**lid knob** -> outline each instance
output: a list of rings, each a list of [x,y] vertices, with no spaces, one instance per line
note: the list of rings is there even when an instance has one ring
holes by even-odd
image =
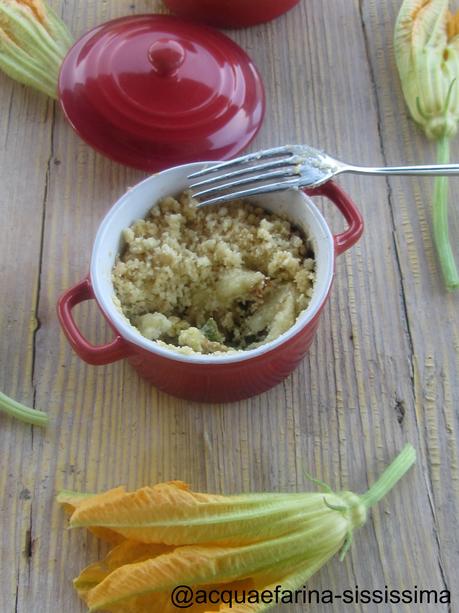
[[[161,76],[173,76],[182,64],[185,58],[185,51],[182,45],[175,40],[167,39],[160,39],[151,45],[148,52],[148,58],[153,67],[154,71]]]

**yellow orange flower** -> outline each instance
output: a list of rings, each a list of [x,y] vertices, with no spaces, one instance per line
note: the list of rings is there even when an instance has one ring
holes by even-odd
[[[457,133],[459,122],[459,14],[452,14],[449,10],[449,0],[404,0],[399,13],[395,28],[394,42],[395,56],[405,99],[412,117],[423,129],[427,137],[437,141],[437,161],[441,164],[448,163],[450,154],[449,147],[449,139]],[[448,183],[446,177],[440,177],[435,180],[433,211],[433,234],[440,264],[447,289],[452,290],[459,288],[459,276],[449,238],[447,202],[448,198]]]
[[[57,84],[59,69],[67,51],[72,42],[71,36],[62,20],[41,0],[0,0],[0,69],[19,82],[33,87],[54,98],[57,98]]]
[[[97,532],[100,537],[112,542],[117,536],[118,542],[105,559],[86,568],[74,582],[74,586],[91,611],[150,613],[168,613],[176,610],[170,595],[180,585],[193,586],[195,592],[252,592],[256,596],[279,585],[285,590],[294,590],[301,586],[337,552],[344,554],[351,542],[353,531],[365,523],[368,508],[381,499],[415,460],[415,450],[408,445],[372,488],[362,496],[348,492],[334,493],[325,485],[323,493],[280,494],[274,493],[225,496],[193,492],[182,482],[165,483],[131,492],[118,488],[99,495],[79,495],[63,491],[57,498],[70,514],[70,527],[85,527]],[[191,611],[235,611],[241,613],[264,610],[269,606],[261,599],[230,606],[226,603],[194,602]]]
[[[448,8],[449,4],[448,0],[405,0],[400,10],[395,30],[394,48],[403,91],[411,114],[417,123],[421,125],[429,138],[437,139],[446,136],[450,137],[457,132],[459,117],[459,87],[453,85],[459,74],[459,37],[457,36],[459,21],[458,15],[452,15]]]

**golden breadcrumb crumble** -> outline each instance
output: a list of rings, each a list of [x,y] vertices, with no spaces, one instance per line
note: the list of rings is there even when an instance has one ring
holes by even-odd
[[[118,306],[129,321],[145,337],[180,353],[194,353],[207,354],[248,350],[273,340],[290,328],[310,302],[315,276],[315,260],[310,240],[287,220],[253,205],[241,201],[197,210],[195,201],[186,192],[178,198],[166,197],[150,210],[146,218],[135,222],[123,232],[125,246],[115,263],[112,276]]]

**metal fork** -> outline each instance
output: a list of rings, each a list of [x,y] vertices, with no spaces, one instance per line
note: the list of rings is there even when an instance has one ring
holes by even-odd
[[[382,175],[459,175],[459,164],[386,167],[362,167],[346,164],[333,158],[321,151],[306,145],[287,145],[249,154],[232,160],[211,166],[192,174],[188,178],[192,181],[190,188],[194,197],[200,200],[198,208],[231,200],[271,192],[281,191],[289,189],[314,188],[326,182],[337,175],[347,172],[357,174]]]

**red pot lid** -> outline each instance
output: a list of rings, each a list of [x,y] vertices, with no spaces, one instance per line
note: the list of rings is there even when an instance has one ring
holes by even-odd
[[[88,32],[72,47],[62,65],[59,82],[59,94],[62,107],[73,128],[86,142],[105,155],[121,163],[148,171],[156,171],[172,166],[195,161],[227,159],[240,153],[256,135],[264,116],[265,100],[261,77],[247,54],[226,36],[215,30],[162,15],[144,15],[118,19],[104,24]]]

